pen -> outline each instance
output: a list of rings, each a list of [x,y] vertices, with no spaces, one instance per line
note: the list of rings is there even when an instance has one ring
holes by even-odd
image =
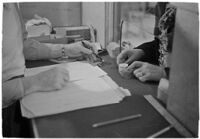
[[[117,123],[125,121],[134,119],[138,118],[142,116],[141,114],[137,114],[135,115],[128,116],[126,117],[118,118],[116,119],[103,122],[93,124],[92,127],[94,127],[94,128],[108,125]]]
[[[84,41],[81,41],[82,45],[87,48],[91,50],[92,50],[93,53],[91,53],[95,55],[95,56],[101,60],[102,63],[103,61],[103,59],[90,48],[88,48],[86,44],[85,45]]]
[[[173,126],[171,125],[167,127],[166,127],[163,129],[159,131],[148,137],[149,138],[153,138],[157,137],[170,130]]]

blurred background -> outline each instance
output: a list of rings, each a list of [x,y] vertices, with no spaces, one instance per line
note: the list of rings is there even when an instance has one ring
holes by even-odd
[[[49,19],[53,26],[70,26],[91,25],[97,29],[97,41],[101,43],[101,45],[105,48],[108,43],[112,41],[119,42],[120,36],[120,23],[123,19],[122,34],[122,42],[125,41],[132,44],[133,48],[144,42],[149,41],[153,39],[153,35],[154,21],[155,19],[154,14],[154,10],[155,2],[60,2],[27,2],[24,3],[20,3],[19,5],[22,12],[23,18],[25,22],[33,18],[36,14],[42,17]]]

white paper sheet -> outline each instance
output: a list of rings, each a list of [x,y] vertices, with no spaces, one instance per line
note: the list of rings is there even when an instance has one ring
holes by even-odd
[[[35,68],[27,69],[24,76],[29,76],[37,74],[40,72],[47,70],[56,66],[61,66],[69,71],[70,80],[62,90],[50,92],[39,92],[28,95],[24,97],[21,101],[21,110],[24,117],[30,118],[48,115],[80,109],[85,108],[110,104],[118,103],[126,96],[130,95],[130,92],[121,88],[109,77],[108,77],[106,73],[98,67],[95,67],[87,63],[77,62],[71,62],[73,63],[58,64],[54,65]]]
[[[117,85],[111,85],[111,87],[108,83],[108,80],[103,78],[91,78],[89,79],[81,80],[67,83],[65,88],[62,90],[57,91],[53,92],[40,92],[28,95],[21,100],[21,106],[22,114],[24,117],[31,118],[36,117],[53,114],[64,112],[71,111],[79,109],[91,107],[104,105],[109,104],[118,103],[126,96],[131,94],[128,92],[124,92],[124,94],[122,90],[119,90]]]
[[[36,68],[26,69],[25,74],[25,76],[29,76],[37,74],[41,72],[52,68],[58,66],[62,67],[68,70],[69,71],[70,81],[73,81],[78,80],[91,78],[98,77],[108,74],[106,73],[98,67],[97,66],[95,67],[87,63],[79,62],[70,62],[72,63],[59,64],[48,66],[38,67]]]

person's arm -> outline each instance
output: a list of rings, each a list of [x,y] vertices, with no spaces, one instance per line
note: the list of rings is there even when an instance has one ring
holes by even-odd
[[[144,51],[144,56],[141,61],[149,62],[149,63],[158,65],[159,64],[158,60],[159,56],[159,41],[158,37],[161,32],[160,33],[159,25],[159,21],[162,15],[164,14],[167,3],[168,2],[158,2],[155,7],[155,20],[154,33],[154,37],[155,39],[153,41],[144,43],[136,48],[136,49],[140,49]]]
[[[54,67],[56,68],[53,68],[35,75],[31,76],[24,77],[20,77],[8,80],[3,82],[2,87],[3,104],[3,108],[4,108],[10,105],[16,101],[21,99],[22,98],[26,95],[37,92],[46,92],[58,90],[63,88],[66,84],[69,79],[69,74],[67,70],[63,68],[59,67]]]
[[[63,48],[62,44],[49,44],[41,43],[35,40],[31,39],[28,39],[24,40],[24,45],[23,52],[26,60],[31,60],[46,59],[57,58],[62,56],[62,46]]]
[[[135,61],[140,61],[147,62],[149,63],[158,65],[159,51],[158,52],[159,48],[159,40],[155,38],[153,41],[144,43],[133,49],[127,49],[121,52],[117,57],[117,64],[121,63],[125,63],[130,64]]]
[[[159,41],[159,40],[157,39],[153,40],[154,41],[144,43],[134,49],[139,49],[143,50],[144,54],[142,58],[140,60],[142,61],[149,62],[149,63],[158,65],[159,51],[158,52],[159,48]]]
[[[15,78],[17,79],[10,80],[2,83],[2,107],[4,108],[10,105],[16,101],[20,99],[24,96],[24,89],[23,84],[21,78]]]
[[[45,43],[41,43],[35,40],[31,39],[28,39],[24,40],[24,47],[23,52],[26,60],[34,60],[47,59],[58,58],[63,56],[67,56],[73,58],[80,57],[84,55],[88,55],[92,54],[93,45],[94,44],[87,41],[84,41],[84,44],[88,47],[84,47],[82,43],[81,42],[77,42],[69,44],[57,44]]]

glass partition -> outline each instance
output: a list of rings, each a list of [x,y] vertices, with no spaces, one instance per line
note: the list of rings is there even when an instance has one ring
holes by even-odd
[[[121,35],[122,43],[126,43],[133,44],[130,46],[135,47],[145,42],[153,40],[154,36],[153,34],[155,22],[154,9],[156,3],[152,2],[121,2],[119,3],[115,3],[114,10],[114,23],[116,28],[114,28],[114,34],[116,34],[115,32],[118,32],[118,34],[122,33]],[[114,37],[114,41],[118,41],[118,43],[120,39],[120,35],[115,35]],[[120,23],[122,23],[122,25],[120,28]],[[123,24],[122,22],[123,20]]]

